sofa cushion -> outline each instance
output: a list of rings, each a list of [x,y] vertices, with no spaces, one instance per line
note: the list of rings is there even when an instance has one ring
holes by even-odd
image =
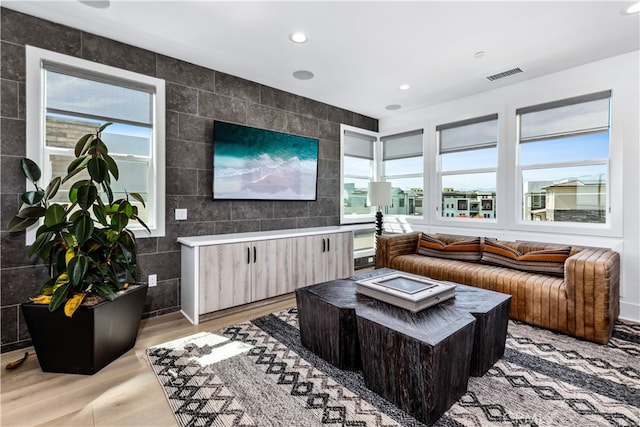
[[[481,241],[480,237],[469,239],[471,240],[458,241],[447,244],[433,235],[422,233],[418,241],[417,254],[441,258],[458,260],[463,261],[479,261],[481,258]]]
[[[496,265],[533,273],[537,273],[560,276],[564,276],[564,262],[570,256],[571,247],[561,247],[550,249],[531,251],[523,254],[503,242],[485,238],[483,240],[481,261],[488,264]]]

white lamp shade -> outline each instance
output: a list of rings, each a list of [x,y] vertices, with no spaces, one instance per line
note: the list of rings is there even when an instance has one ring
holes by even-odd
[[[368,196],[371,206],[387,206],[391,205],[391,182],[369,182],[368,192]]]

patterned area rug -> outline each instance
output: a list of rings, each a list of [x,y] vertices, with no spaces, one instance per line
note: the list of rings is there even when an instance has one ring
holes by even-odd
[[[296,309],[290,309],[211,333],[202,333],[147,349],[147,355],[181,426],[306,426],[329,425],[356,426],[420,426],[424,425],[366,388],[361,373],[339,370],[304,348],[300,343]],[[467,393],[437,421],[436,426],[640,426],[640,325],[618,322],[611,342],[605,346],[582,341],[510,320],[505,355],[482,377],[470,378]]]

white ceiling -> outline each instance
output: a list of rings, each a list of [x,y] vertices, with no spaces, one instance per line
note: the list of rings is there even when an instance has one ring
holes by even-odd
[[[242,1],[111,1],[107,8],[90,7],[77,1],[3,1],[2,5],[9,8],[287,91],[376,118],[380,118],[507,85],[612,56],[640,49],[640,15],[623,15],[622,10],[633,1],[411,1],[323,1],[250,2]],[[485,77],[517,67],[524,73],[491,82]],[[287,37],[297,29],[308,33],[309,42],[295,46]],[[291,74],[297,70],[311,70],[316,78],[304,81],[294,79]],[[401,104],[402,108],[394,112],[384,109],[389,104]],[[397,87],[402,83],[411,84],[411,90],[402,91]],[[473,57],[477,51],[487,52],[481,59]]]

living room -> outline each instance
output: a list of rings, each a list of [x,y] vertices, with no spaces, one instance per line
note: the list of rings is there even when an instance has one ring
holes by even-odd
[[[188,54],[171,56],[162,46],[149,50],[147,35],[139,34],[140,43],[118,41],[104,35],[98,24],[92,24],[95,31],[66,25],[22,9],[29,2],[7,2],[1,11],[2,24],[2,353],[13,352],[31,344],[19,305],[35,294],[48,275],[48,265],[28,258],[24,234],[8,233],[6,224],[19,208],[18,194],[24,192],[24,180],[20,172],[20,159],[27,155],[30,134],[27,108],[29,92],[25,45],[165,80],[164,157],[164,199],[156,204],[158,233],[138,240],[138,277],[156,276],[158,285],[149,289],[143,316],[147,319],[174,316],[170,328],[185,334],[203,330],[217,330],[222,324],[180,324],[182,282],[180,237],[346,226],[351,218],[342,211],[342,200],[341,143],[345,129],[382,137],[422,129],[424,137],[424,192],[436,195],[427,200],[422,215],[384,215],[387,231],[417,231],[488,236],[505,240],[523,240],[613,249],[620,254],[620,318],[640,323],[640,238],[640,227],[636,218],[640,202],[636,194],[640,184],[638,106],[639,82],[638,15],[626,16],[619,12],[630,2],[615,2],[616,18],[634,21],[636,39],[629,48],[609,56],[598,56],[596,47],[581,52],[585,58],[580,65],[559,67],[560,71],[531,78],[534,72],[523,56],[510,66],[524,69],[521,76],[506,77],[498,87],[477,90],[421,105],[406,105],[397,112],[383,107],[403,103],[401,94],[378,107],[381,111],[351,110],[348,103],[334,105],[327,101],[276,88],[258,80],[252,81],[190,61]],[[517,144],[518,112],[527,107],[601,92],[611,91],[610,149],[606,167],[607,218],[605,224],[536,224],[520,220],[519,207],[522,195],[517,178]],[[313,201],[235,201],[211,200],[213,120],[317,138],[319,142],[317,196]],[[498,114],[499,125],[499,164],[495,165],[496,218],[489,221],[442,218],[437,211],[442,190],[436,170],[438,126]],[[491,56],[492,52],[473,57],[482,47],[469,53],[469,62],[477,64]],[[119,425],[145,424],[131,414],[131,418],[119,419]],[[372,232],[373,210],[361,227]],[[176,220],[176,211],[185,209],[188,215],[187,220]],[[110,374],[125,375],[126,370]],[[350,222],[362,223],[362,217]]]

